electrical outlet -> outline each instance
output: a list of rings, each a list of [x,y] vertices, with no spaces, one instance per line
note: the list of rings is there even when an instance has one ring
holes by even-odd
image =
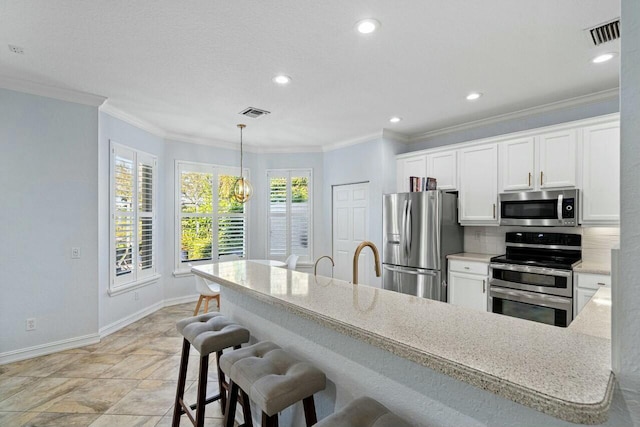
[[[30,318],[26,319],[26,330],[28,331],[32,331],[36,329],[36,319],[34,318]]]
[[[481,237],[481,231],[479,230],[475,230],[474,233],[474,237],[476,241],[479,241]]]
[[[137,300],[135,301],[139,300],[139,295],[137,291],[135,291],[134,294],[134,300]]]
[[[71,252],[71,258],[74,259],[79,259],[80,257],[80,248],[78,247],[72,247]]]

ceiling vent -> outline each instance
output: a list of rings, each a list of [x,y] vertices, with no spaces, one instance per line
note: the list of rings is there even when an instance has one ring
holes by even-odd
[[[239,113],[245,116],[252,118],[258,118],[264,115],[270,114],[270,112],[268,111],[252,107],[249,107]]]
[[[590,29],[588,29],[594,46],[597,46],[620,38],[620,19],[615,20],[610,22]]]
[[[12,53],[19,54],[24,54],[24,52],[23,48],[18,46],[12,45],[8,45],[9,49]]]

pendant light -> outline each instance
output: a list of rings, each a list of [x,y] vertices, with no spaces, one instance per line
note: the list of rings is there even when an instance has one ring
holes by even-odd
[[[242,135],[243,129],[247,126],[244,124],[238,124],[237,126],[240,130],[240,177],[236,181],[232,190],[231,197],[238,202],[243,203],[247,202],[251,197],[253,193],[253,189],[250,183],[243,175],[243,140]]]

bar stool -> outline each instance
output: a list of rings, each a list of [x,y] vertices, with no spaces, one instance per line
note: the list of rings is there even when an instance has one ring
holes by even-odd
[[[311,426],[317,422],[313,394],[326,388],[326,375],[308,362],[297,359],[273,343],[264,341],[238,350],[225,353],[219,360],[219,366],[229,378],[229,397],[225,414],[224,427],[233,427],[236,406],[239,392],[244,400],[245,426],[253,427],[249,405],[249,399],[256,403],[262,411],[262,427],[278,427],[278,412],[302,400],[304,408],[306,426]]]
[[[351,402],[346,406],[332,415],[319,422],[315,427],[350,427],[354,426],[361,427],[410,427],[412,426],[391,412],[384,406],[375,400],[368,397],[361,397]]]
[[[218,313],[208,313],[180,320],[176,325],[178,330],[184,337],[174,409],[172,427],[179,427],[181,415],[186,413],[191,422],[197,427],[202,427],[204,424],[205,406],[209,403],[220,400],[223,414],[226,406],[228,385],[222,372],[219,363],[223,350],[228,348],[239,349],[242,344],[248,342],[250,337],[249,331]],[[183,401],[190,348],[192,344],[200,354],[200,361],[197,396],[196,404],[189,406]],[[219,394],[209,398],[206,397],[209,360],[209,354],[216,352],[217,360]],[[196,409],[195,418],[189,409]]]

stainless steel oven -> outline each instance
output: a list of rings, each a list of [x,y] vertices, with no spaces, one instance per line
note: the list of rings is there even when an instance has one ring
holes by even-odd
[[[499,198],[500,225],[533,226],[556,226],[571,227],[578,226],[578,189],[568,190],[524,192],[508,193],[500,193]]]
[[[489,301],[490,311],[494,313],[501,314],[561,327],[565,327],[569,325],[573,317],[572,306],[573,306],[572,299],[558,296],[492,286],[490,288]]]

